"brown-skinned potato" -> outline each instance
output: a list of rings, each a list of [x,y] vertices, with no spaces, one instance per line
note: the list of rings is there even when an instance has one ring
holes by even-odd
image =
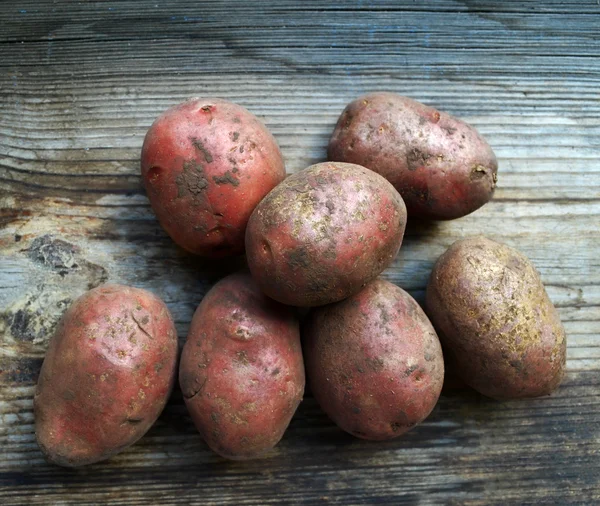
[[[248,263],[253,276],[263,291],[270,297],[283,303],[296,306],[317,306],[340,300],[358,291],[387,267],[394,259],[401,245],[406,223],[406,209],[401,197],[384,178],[363,167],[351,164],[327,162],[317,164],[290,176],[267,195],[254,211],[249,221],[246,236],[246,247]]]
[[[279,442],[303,396],[305,380],[298,321],[292,309],[276,302],[263,295],[249,274],[243,272],[228,276],[215,285],[205,296],[194,315],[182,354],[179,379],[186,405],[198,430],[209,447],[225,458],[240,460],[258,457],[269,451]]]
[[[365,95],[351,102],[342,113],[329,142],[328,155],[329,160],[360,164],[380,174],[390,181],[403,197],[410,217],[445,220],[458,218],[473,212],[491,199],[496,185],[498,164],[494,152],[482,136],[470,125],[450,115],[406,97],[393,93],[380,92]]]
[[[157,118],[146,134],[141,155],[141,170],[144,184],[153,209],[161,225],[178,245],[195,254],[212,257],[224,257],[243,253],[245,228],[250,214],[263,197],[285,177],[284,161],[276,141],[261,121],[243,107],[224,100],[213,98],[194,98],[170,108]]]
[[[166,306],[158,297],[145,290],[115,284],[101,286],[84,294],[72,304],[63,317],[49,345],[39,377],[34,400],[36,437],[40,447],[48,460],[59,465],[73,467],[94,463],[109,458],[135,442],[147,432],[163,410],[175,382],[177,353],[177,336],[173,322]]]
[[[557,312],[546,292],[539,275],[530,261],[515,249],[483,237],[475,237],[457,241],[438,259],[432,272],[426,294],[427,312],[437,330],[446,351],[457,366],[456,370],[467,384],[484,395],[497,399],[511,399],[546,395],[556,389],[564,376],[566,356],[566,337]]]
[[[398,287],[382,279],[377,279],[353,296],[336,303],[312,309],[302,329],[302,333],[307,373],[312,392],[322,408],[339,427],[362,439],[383,440],[399,436],[426,418],[435,406],[442,388],[444,377],[444,363],[440,343],[432,326],[422,309],[410,295]]]

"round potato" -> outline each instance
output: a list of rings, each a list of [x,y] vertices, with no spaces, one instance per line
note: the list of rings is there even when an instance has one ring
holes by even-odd
[[[349,298],[334,304],[312,309],[302,332],[307,372],[311,390],[321,407],[340,428],[360,438],[382,440],[397,437],[425,419],[433,409],[440,395],[444,378],[444,364],[440,343],[432,326],[425,314],[413,298],[400,288],[386,281],[379,279],[369,284],[360,292]]]
[[[405,200],[409,216],[443,220],[459,218],[474,211],[489,201],[492,197],[497,182],[497,160],[490,146],[473,127],[454,117],[413,100],[393,93],[371,93],[351,102],[344,110],[338,121],[328,146],[328,159],[360,164],[382,175],[392,183]]]
[[[258,457],[274,447],[282,437],[303,396],[305,380],[298,321],[291,309],[265,297],[247,272],[225,277],[207,293],[194,315],[181,360],[179,378],[186,405],[198,430],[210,448],[223,457],[237,460]]]
[[[484,395],[498,399],[510,399],[545,395],[557,388],[563,377],[566,357],[566,337],[557,312],[547,295],[539,275],[529,260],[515,249],[483,237],[475,237],[457,241],[439,258],[433,269],[426,293],[427,311],[464,382]]]
[[[39,377],[34,399],[36,437],[40,447],[49,461],[64,466],[74,467],[93,463],[109,458],[132,444],[145,434],[163,410],[175,381],[178,344],[176,332],[168,309],[159,298],[147,291],[120,285],[103,285],[88,292],[75,301],[66,312],[49,344]]]
[[[249,221],[246,236],[246,248],[248,263],[253,276],[267,295],[283,303],[298,306],[316,306],[338,301],[356,292],[373,279],[393,261],[401,245],[406,223],[406,209],[401,197],[385,179],[364,167],[351,164],[326,162],[314,165],[289,177],[268,194],[256,208]]]
[[[194,98],[167,110],[153,124],[146,135],[142,149],[141,168],[144,185],[153,208],[161,225],[178,245],[193,253],[205,256],[219,257],[243,253],[245,228],[250,214],[264,196],[285,177],[284,162],[276,141],[267,129],[256,117],[243,107],[223,100],[210,98]]]

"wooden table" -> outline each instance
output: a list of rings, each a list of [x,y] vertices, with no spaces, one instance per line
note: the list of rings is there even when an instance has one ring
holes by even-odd
[[[597,1],[516,2],[434,1],[267,2],[129,1],[72,2],[23,0],[0,5],[0,504],[233,504],[421,504],[600,503],[600,7]],[[371,90],[394,90],[454,114],[475,125],[489,140],[500,160],[499,187],[492,202],[465,219],[433,224],[411,222],[399,257],[383,275],[421,299],[433,261],[456,238],[482,233],[521,249],[537,265],[568,333],[568,373],[562,387],[550,397],[520,402],[494,402],[467,390],[446,393],[427,421],[396,441],[375,444],[354,439],[334,427],[308,393],[282,441],[269,458],[240,464],[226,461],[209,452],[192,425],[177,389],[159,421],[139,443],[107,462],[73,471],[46,464],[35,442],[31,396],[52,328],[69,303],[84,291],[109,280],[147,288],[162,296],[172,311],[183,343],[192,312],[213,282],[244,262],[206,262],[178,250],[158,225],[139,181],[139,154],[145,131],[161,111],[191,96],[218,96],[240,103],[261,117],[278,139],[290,173],[325,158],[327,139],[346,102]]]

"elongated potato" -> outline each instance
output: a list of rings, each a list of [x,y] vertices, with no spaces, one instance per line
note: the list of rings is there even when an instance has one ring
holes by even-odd
[[[432,219],[454,219],[473,212],[491,199],[496,185],[498,164],[494,152],[482,136],[472,127],[459,119],[396,93],[370,93],[353,101],[345,109],[339,119],[329,143],[328,160],[360,164],[382,175],[392,183],[402,196],[406,204],[409,217],[420,217]]]
[[[394,438],[402,434],[426,418],[435,406],[442,388],[444,376],[444,363],[440,343],[432,326],[422,309],[410,295],[398,287],[382,279],[378,279],[367,285],[362,291],[340,302],[312,309],[302,332],[307,372],[312,392],[322,408],[334,422],[346,431],[360,438],[379,440]]]
[[[248,263],[253,276],[267,295],[283,303],[298,306],[317,306],[340,300],[358,291],[387,267],[394,259],[401,245],[406,223],[406,209],[401,197],[384,178],[363,167],[351,164],[327,162],[314,165],[289,177],[268,194],[256,208],[249,221],[246,236],[246,246]]]
[[[103,285],[88,292],[75,301],[66,312],[50,342],[38,380],[34,401],[36,436],[40,447],[48,460],[60,465],[74,467],[93,463],[109,458],[132,444],[145,434],[163,410],[175,381],[177,355],[177,337],[173,322],[166,306],[159,298],[147,291],[120,285]]]
[[[260,120],[243,107],[224,100],[213,98],[194,98],[168,109],[155,121],[146,134],[141,155],[141,168],[144,184],[153,209],[161,225],[176,243],[190,252],[204,256],[221,257],[243,253],[245,228],[253,209],[265,195],[286,176],[283,159],[275,139]]]
[[[209,291],[194,314],[187,340],[182,353],[179,378],[186,405],[198,430],[210,448],[222,456],[237,460],[258,457],[272,448],[279,442],[303,396],[305,381],[298,322],[291,309],[264,296],[248,273],[238,273],[224,278]]]
[[[456,241],[436,262],[428,285],[426,297],[428,314],[436,327],[447,351],[457,366],[457,371],[465,383],[487,396],[498,399],[508,399],[546,395],[556,389],[563,378],[566,358],[566,337],[557,312],[546,292],[539,275],[530,261],[524,255],[512,248],[483,237],[475,237]]]

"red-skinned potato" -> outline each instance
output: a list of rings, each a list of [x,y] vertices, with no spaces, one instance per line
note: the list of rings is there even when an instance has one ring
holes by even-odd
[[[440,395],[444,378],[444,364],[440,343],[432,326],[425,314],[413,298],[400,288],[382,279],[377,279],[353,296],[337,303],[312,309],[302,330],[306,369],[311,390],[321,407],[338,426],[351,434],[364,439],[381,440],[397,437],[425,419],[433,409]]]
[[[253,209],[267,193],[285,178],[284,162],[276,141],[264,125],[256,117],[243,107],[223,100],[211,98],[194,98],[169,109],[157,118],[146,134],[141,154],[141,169],[144,184],[153,209],[161,225],[178,245],[191,252],[203,256],[220,257],[243,253],[245,227]]]
[[[225,458],[240,460],[258,457],[269,451],[279,442],[303,396],[305,380],[298,321],[291,309],[264,296],[248,273],[237,273],[224,278],[208,292],[195,312],[181,358],[179,379],[186,405],[197,428],[205,441],[211,449]]]
[[[401,245],[406,223],[406,209],[401,197],[384,178],[363,167],[351,164],[328,162],[317,164],[290,176],[267,195],[254,211],[249,221],[246,236],[246,250],[249,267],[260,287],[267,295],[283,303],[298,306],[316,306],[338,301],[355,293],[385,269],[394,259]]]
[[[564,375],[566,355],[566,337],[557,312],[546,292],[539,275],[530,261],[515,249],[483,237],[473,237],[455,242],[437,261],[431,275],[426,294],[427,312],[437,330],[451,361],[456,365],[456,370],[465,383],[486,396],[498,399],[512,399],[545,395],[557,388]]]
[[[132,444],[145,434],[163,410],[175,382],[178,345],[176,332],[168,309],[158,297],[147,291],[120,285],[103,285],[84,294],[74,302],[66,312],[49,344],[39,377],[34,399],[36,437],[40,447],[48,460],[59,465],[73,467],[94,463],[109,458]]]
[[[382,175],[392,183],[402,196],[406,204],[409,217],[446,220],[458,218],[473,212],[491,199],[496,185],[498,164],[494,152],[482,136],[470,125],[450,115],[406,97],[392,93],[380,92],[365,95],[351,102],[340,116],[328,145],[328,160],[360,164]]]

